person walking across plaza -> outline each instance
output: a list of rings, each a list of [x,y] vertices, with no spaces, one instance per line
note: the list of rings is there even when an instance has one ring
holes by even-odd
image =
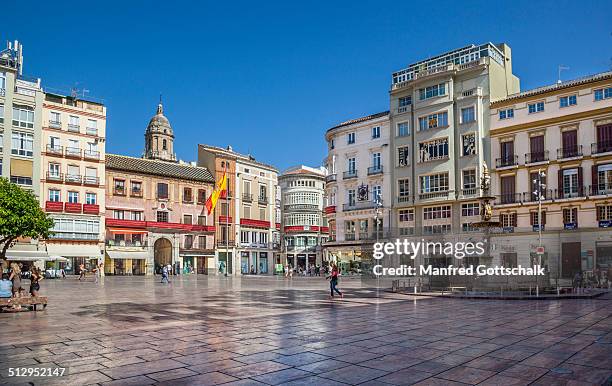
[[[330,280],[330,296],[332,300],[334,297],[334,291],[338,294],[339,294],[341,298],[343,298],[343,294],[338,288],[337,289],[339,272],[337,266],[333,263],[330,275],[326,278]]]
[[[79,264],[79,278],[78,280],[80,281],[85,279],[85,267],[83,263]]]
[[[169,272],[168,271],[168,267],[166,264],[162,269],[162,276],[161,283],[165,282],[163,281],[165,280],[168,284],[170,283],[168,277]]]

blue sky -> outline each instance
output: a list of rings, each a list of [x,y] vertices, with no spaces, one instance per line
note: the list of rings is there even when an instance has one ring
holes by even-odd
[[[507,42],[513,50],[514,73],[520,77],[522,90],[556,82],[558,64],[571,67],[562,73],[565,79],[608,70],[612,68],[612,1],[522,1],[506,2],[481,1],[387,2],[376,1],[246,2],[184,2],[108,1],[77,4],[73,2],[38,2],[22,0],[3,3],[0,40],[21,40],[25,48],[25,73],[42,78],[45,87],[68,91],[73,85],[90,90],[90,95],[103,98],[108,107],[107,152],[140,156],[144,147],[143,135],[147,122],[154,113],[160,92],[176,136],[175,149],[180,159],[195,160],[197,142],[221,146],[232,145],[235,150],[248,153],[281,169],[298,164],[319,165],[325,154],[324,131],[338,122],[387,109],[391,73],[412,62],[469,44]]]

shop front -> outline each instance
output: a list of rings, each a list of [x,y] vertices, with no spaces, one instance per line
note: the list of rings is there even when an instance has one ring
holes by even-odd
[[[360,246],[356,246],[354,247],[328,247],[327,252],[327,256],[329,261],[337,265],[342,275],[358,275],[371,272],[373,265],[372,249],[366,249]]]
[[[98,265],[102,260],[101,248],[96,244],[47,244],[47,251],[50,256],[54,256],[61,257],[63,268],[66,275],[79,275],[79,266],[83,265],[88,273],[91,273]]]
[[[14,262],[22,264],[22,271],[28,271],[33,265],[41,269],[45,269],[46,262],[49,258],[48,253],[44,251],[34,250],[36,249],[22,250],[14,249],[10,248],[12,249],[7,250],[5,257],[9,265]]]
[[[124,276],[141,275],[146,275],[146,263],[148,256],[148,252],[144,251],[129,251],[107,250],[105,261],[106,273],[112,275]]]

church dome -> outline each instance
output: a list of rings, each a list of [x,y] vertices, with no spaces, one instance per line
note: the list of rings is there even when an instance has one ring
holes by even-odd
[[[156,115],[151,118],[148,124],[146,131],[148,133],[160,133],[168,135],[174,138],[172,128],[168,119],[164,116],[163,111],[163,106],[161,102],[158,105]]]

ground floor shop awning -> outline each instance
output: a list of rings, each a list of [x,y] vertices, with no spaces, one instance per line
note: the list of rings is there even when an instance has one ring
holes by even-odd
[[[9,249],[6,253],[6,259],[12,261],[35,261],[44,260],[48,259],[48,253],[44,251],[32,250],[13,250]]]
[[[82,257],[97,258],[101,257],[100,248],[98,245],[88,244],[75,245],[69,244],[47,244],[47,251],[50,256],[71,257]]]
[[[144,251],[106,251],[106,253],[110,259],[147,259],[148,257],[148,252]]]

